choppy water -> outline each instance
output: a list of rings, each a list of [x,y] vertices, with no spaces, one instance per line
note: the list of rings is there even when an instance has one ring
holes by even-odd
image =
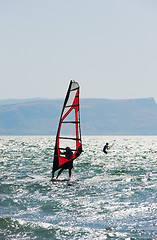
[[[0,179],[0,239],[32,239],[68,240],[75,239],[131,239],[157,239],[157,136],[130,136],[103,136],[93,137],[83,137],[83,146],[84,152],[78,159],[74,161],[73,178],[77,180],[74,186],[67,186],[67,182],[61,182],[54,184],[50,182],[54,143],[55,137],[0,137],[0,168],[1,172]],[[114,144],[107,155],[102,152],[102,148],[106,142]],[[61,176],[64,180],[69,174],[65,171]]]

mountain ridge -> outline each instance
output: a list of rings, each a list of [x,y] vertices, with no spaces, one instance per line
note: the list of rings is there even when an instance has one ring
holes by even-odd
[[[80,99],[80,107],[82,135],[157,135],[157,105],[154,98],[125,99],[116,99],[90,98],[84,99]],[[55,135],[58,127],[58,123],[60,116],[64,99],[45,99],[39,98],[37,99],[18,99],[0,100],[0,135]]]

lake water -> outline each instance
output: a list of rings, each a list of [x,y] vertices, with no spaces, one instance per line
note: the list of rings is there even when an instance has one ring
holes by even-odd
[[[128,240],[143,239],[157,239],[157,136],[83,136],[83,152],[79,158],[74,161],[74,167],[71,178],[75,181],[74,186],[68,186],[66,182],[57,182],[53,183],[50,181],[54,149],[55,136],[5,137],[0,136],[0,168],[1,172],[0,179],[0,240],[12,239],[16,240],[31,239],[51,240],[55,239],[59,240],[110,239]],[[107,141],[112,146],[107,155],[102,152],[102,148]],[[66,171],[59,177],[63,179],[68,177],[68,172]]]

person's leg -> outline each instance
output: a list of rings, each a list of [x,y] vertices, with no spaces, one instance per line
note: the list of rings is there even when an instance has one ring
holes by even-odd
[[[71,177],[71,167],[69,170],[69,180]]]
[[[62,168],[61,168],[57,175],[56,179],[57,179],[64,169]]]
[[[52,181],[54,177],[54,173],[52,173],[52,177],[51,179]]]

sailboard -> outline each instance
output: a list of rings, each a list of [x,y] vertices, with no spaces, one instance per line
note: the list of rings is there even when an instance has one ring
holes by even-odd
[[[75,159],[81,154],[82,150],[81,130],[80,123],[80,113],[79,96],[80,88],[78,83],[72,80],[71,79],[69,86],[64,102],[59,122],[58,130],[57,130],[55,146],[54,153],[53,165],[52,174],[52,178],[54,177],[54,173],[59,169],[64,167],[64,166],[67,162]],[[65,151],[67,147],[70,147],[72,154],[71,158],[69,160],[65,155]]]

